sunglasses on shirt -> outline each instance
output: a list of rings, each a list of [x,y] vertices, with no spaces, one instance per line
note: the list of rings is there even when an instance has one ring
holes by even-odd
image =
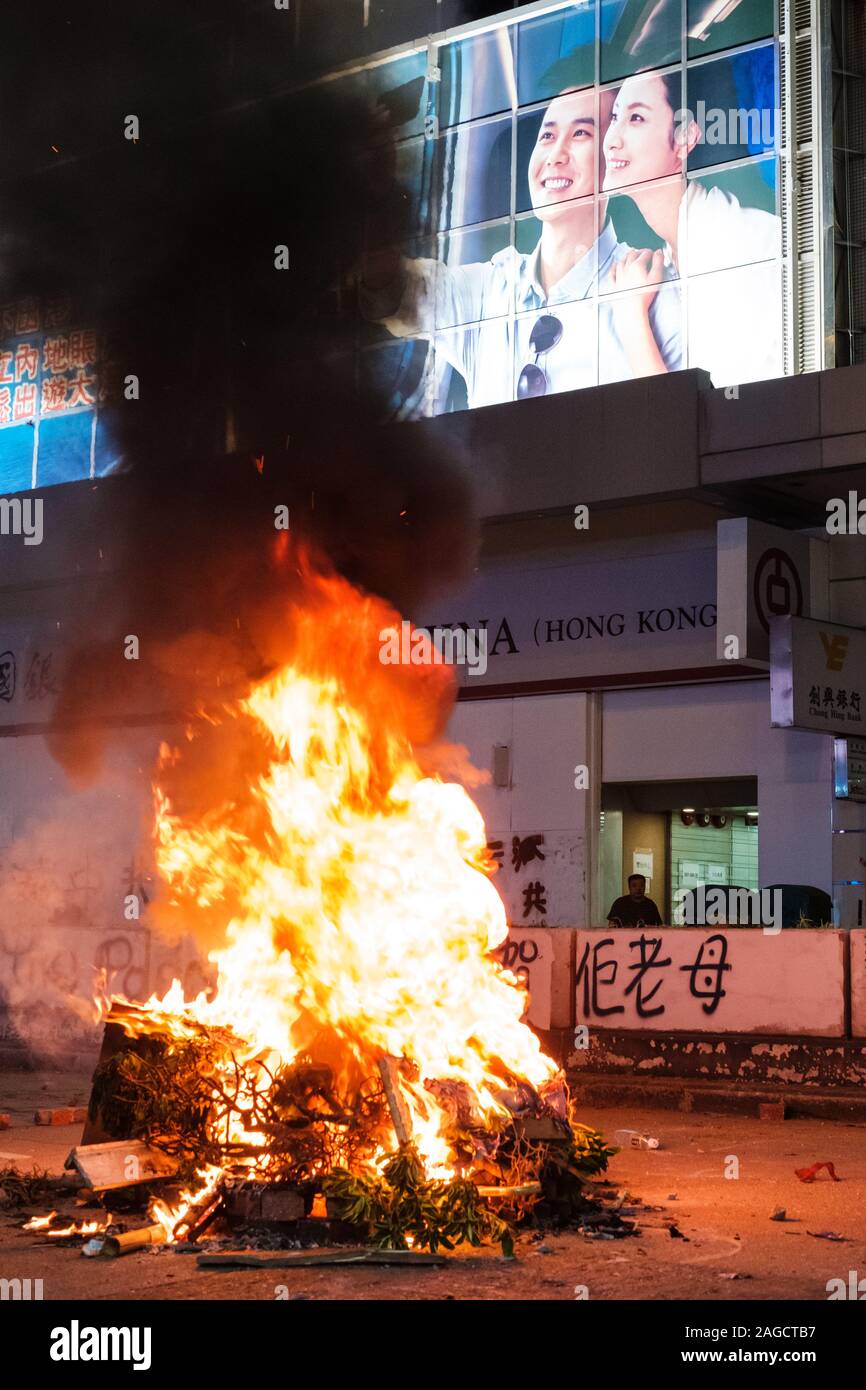
[[[549,377],[542,367],[538,366],[538,357],[549,351],[559,343],[562,337],[563,327],[559,319],[552,315],[546,314],[538,319],[533,328],[530,338],[530,350],[535,353],[536,361],[525,365],[520,374],[517,387],[517,399],[521,400],[545,395],[550,385]]]

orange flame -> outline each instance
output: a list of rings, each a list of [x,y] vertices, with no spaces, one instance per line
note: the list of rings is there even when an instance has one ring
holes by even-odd
[[[90,1221],[78,1222],[71,1221],[67,1225],[60,1227],[51,1224],[57,1216],[57,1212],[53,1211],[44,1217],[33,1217],[24,1224],[22,1229],[29,1231],[42,1231],[50,1238],[63,1238],[75,1235],[91,1235],[105,1230],[110,1222],[96,1219]]]
[[[490,879],[483,818],[464,788],[432,770],[448,761],[437,736],[453,697],[453,674],[441,665],[389,666],[382,663],[380,634],[401,621],[385,602],[361,594],[341,578],[306,571],[303,601],[286,612],[285,663],[233,706],[209,713],[180,750],[164,747],[155,797],[157,866],[173,912],[187,929],[221,926],[222,944],[209,953],[219,973],[216,994],[186,1004],[178,981],[162,999],[149,999],[134,1032],[150,1026],[191,1037],[198,1023],[230,1030],[240,1060],[263,1059],[271,1068],[304,1052],[371,1077],[383,1055],[406,1060],[418,1082],[400,1078],[417,1146],[432,1177],[453,1174],[454,1162],[444,1132],[446,1115],[423,1082],[455,1080],[469,1088],[481,1119],[507,1114],[502,1091],[516,1077],[540,1088],[558,1073],[521,1017],[526,1003],[522,984],[491,957],[508,932],[503,904]],[[220,794],[202,797],[203,763],[198,740],[209,750]],[[178,1208],[156,1212],[168,1235],[193,1198],[185,1193]],[[239,1124],[230,1138],[263,1143]]]

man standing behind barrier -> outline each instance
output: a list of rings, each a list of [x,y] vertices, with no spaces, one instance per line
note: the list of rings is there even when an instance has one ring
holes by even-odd
[[[645,895],[646,878],[639,874],[632,874],[628,879],[628,894],[617,898],[612,905],[607,915],[608,923],[613,926],[621,927],[662,926],[662,918],[654,901]]]

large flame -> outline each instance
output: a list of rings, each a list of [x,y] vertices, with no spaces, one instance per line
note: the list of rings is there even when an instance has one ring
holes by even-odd
[[[407,1060],[400,1085],[411,1116],[413,1138],[432,1176],[450,1174],[455,1168],[444,1133],[446,1115],[424,1081],[457,1081],[469,1088],[481,1119],[504,1114],[504,1090],[516,1077],[540,1088],[558,1072],[522,1019],[526,1002],[524,988],[491,954],[508,933],[504,908],[491,880],[483,817],[463,787],[434,773],[435,734],[452,696],[453,673],[435,661],[406,668],[382,664],[380,633],[401,621],[387,604],[359,593],[342,578],[306,571],[303,601],[287,613],[286,663],[278,672],[254,685],[239,703],[210,716],[180,749],[163,747],[156,803],[157,866],[173,908],[193,931],[198,920],[222,923],[224,942],[209,953],[219,975],[215,994],[186,1004],[177,982],[162,1000],[150,999],[143,1015],[180,1037],[197,1022],[230,1030],[242,1061],[264,1059],[271,1068],[303,1052],[361,1076],[372,1076],[383,1056]],[[219,750],[222,730],[234,769],[218,777],[220,796],[203,812],[184,810],[184,770],[201,736]],[[194,778],[199,799],[203,774],[200,759]]]

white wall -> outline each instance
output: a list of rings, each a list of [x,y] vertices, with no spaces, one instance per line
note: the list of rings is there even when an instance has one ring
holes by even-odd
[[[572,694],[461,702],[453,714],[447,736],[466,745],[476,767],[491,770],[494,743],[508,744],[512,750],[512,787],[483,786],[471,792],[484,814],[489,838],[504,841],[503,870],[497,881],[514,924],[584,925],[590,920],[588,874],[595,872],[597,851],[590,797],[574,790],[573,768],[587,762],[592,783],[757,776],[759,816],[759,882],[764,885],[779,882],[807,883],[832,894],[834,881],[832,818],[832,739],[825,735],[770,728],[768,682],[754,681],[606,692],[602,698],[601,767],[593,766],[589,734],[589,695]],[[571,836],[579,856],[570,880],[577,888],[564,916],[524,916],[518,890],[530,865],[514,875],[510,855],[512,837],[541,832]],[[856,902],[841,898],[841,925],[856,925]],[[850,837],[848,860],[856,847],[866,856],[863,836]],[[531,865],[544,882],[543,864]]]
[[[588,748],[589,698],[584,693],[458,703],[445,736],[466,746],[475,767],[492,772],[494,744],[507,744],[512,752],[511,787],[498,789],[489,784],[470,791],[484,816],[489,840],[503,841],[503,865],[494,880],[503,897],[511,920],[517,925],[573,926],[586,920],[586,886],[587,838],[592,792],[575,788],[575,766],[591,763]],[[543,833],[545,861],[535,860],[515,870],[511,858],[512,839]],[[525,912],[523,890],[529,881],[540,882],[546,888],[547,910]]]
[[[759,876],[762,885],[780,882],[808,883],[832,894],[832,739],[828,735],[770,728],[768,681],[755,681],[608,692],[603,697],[603,778],[604,782],[758,776]]]

